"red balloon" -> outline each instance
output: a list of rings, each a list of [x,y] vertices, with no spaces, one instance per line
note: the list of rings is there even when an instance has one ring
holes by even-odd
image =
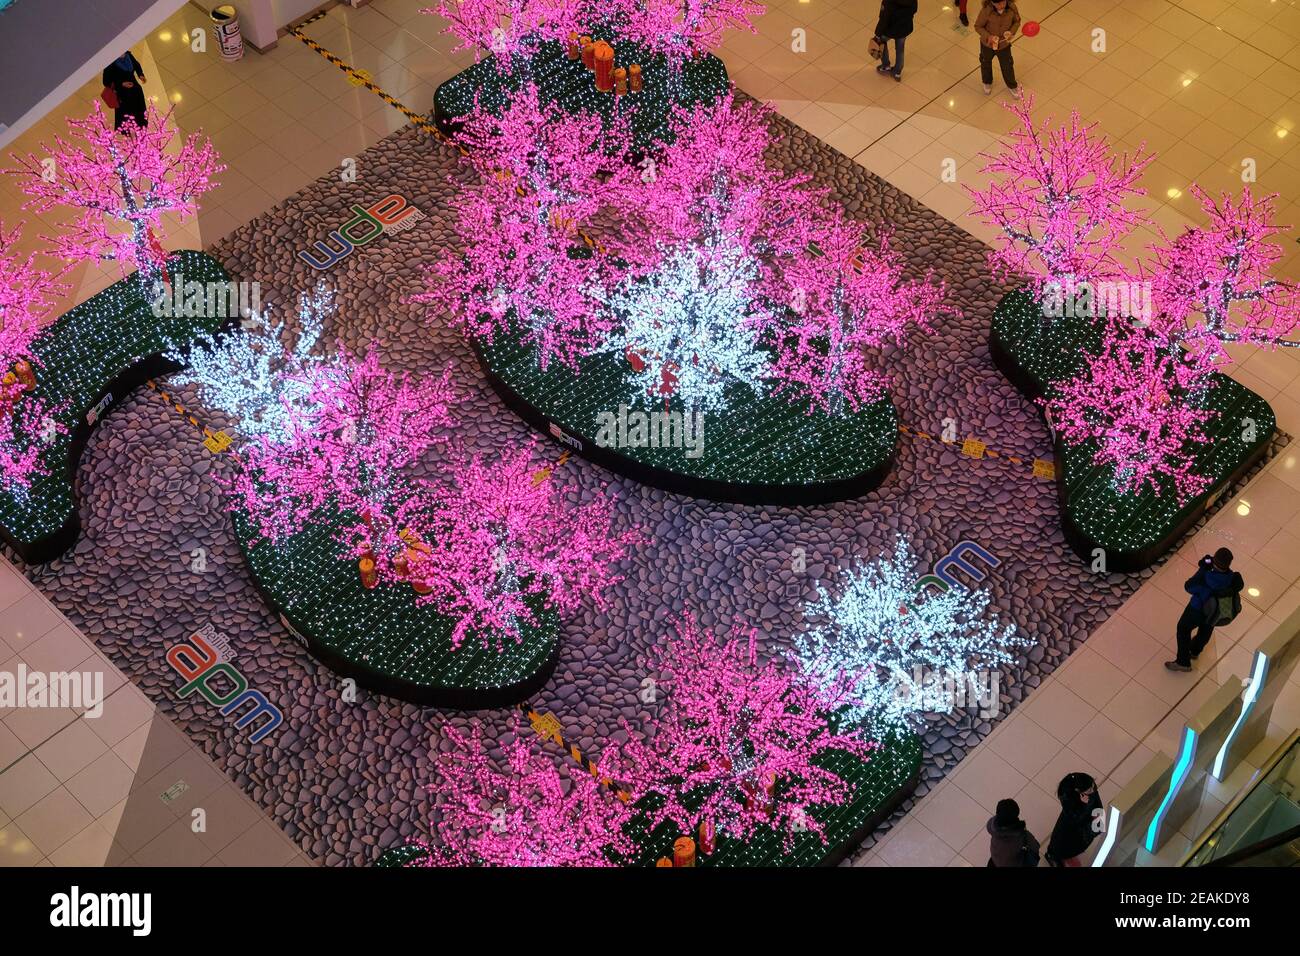
[[[1022,31],[1025,36],[1031,37],[1037,35],[1040,31],[1041,26],[1039,22],[1035,21],[1028,21],[1023,26]]]

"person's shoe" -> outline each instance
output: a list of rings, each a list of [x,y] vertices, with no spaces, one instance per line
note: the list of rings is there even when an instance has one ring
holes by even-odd
[[[1193,668],[1189,665],[1185,665],[1175,661],[1167,661],[1164,666],[1170,671],[1181,672],[1190,672]]]
[[[888,74],[892,75],[892,69],[883,65],[877,65],[876,72],[883,75]]]
[[[891,75],[892,75],[896,82],[901,82],[901,72],[895,72],[891,71]]]
[[[1023,92],[1018,86],[1010,90],[1013,97],[1020,100],[1023,96]]]
[[[969,22],[968,15],[964,12],[959,14],[959,20],[963,26],[968,26]]]
[[[992,91],[992,84],[983,84],[983,91],[985,95],[990,95]]]

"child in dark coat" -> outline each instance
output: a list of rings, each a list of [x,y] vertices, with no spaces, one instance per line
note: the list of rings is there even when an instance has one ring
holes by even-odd
[[[1037,867],[1039,860],[1040,843],[1027,829],[1025,822],[1019,818],[1020,808],[1014,799],[1003,799],[998,802],[995,815],[986,823],[986,829],[990,835],[990,856],[988,867]]]

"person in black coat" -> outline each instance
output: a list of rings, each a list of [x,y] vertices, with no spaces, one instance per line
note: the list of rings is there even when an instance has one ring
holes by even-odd
[[[878,73],[891,75],[896,81],[900,80],[904,62],[905,39],[913,32],[913,20],[918,8],[918,0],[883,0],[875,35],[883,41],[881,63],[877,68]],[[891,70],[888,40],[894,40],[895,59]]]
[[[102,81],[104,86],[113,90],[116,96],[117,104],[115,111],[115,129],[119,129],[128,117],[141,127],[146,126],[145,99],[141,84],[146,80],[141,65],[129,50],[103,70]]]
[[[1057,794],[1063,808],[1053,829],[1044,857],[1052,867],[1079,867],[1083,865],[1081,858],[1100,831],[1100,813],[1102,806],[1095,780],[1088,773],[1077,772],[1066,775],[1059,784]]]

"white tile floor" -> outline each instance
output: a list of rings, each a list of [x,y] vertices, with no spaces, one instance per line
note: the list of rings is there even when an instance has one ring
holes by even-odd
[[[1300,603],[1300,451],[1280,457],[1146,585],[863,860],[865,865],[983,865],[988,851],[982,825],[1000,796],[1016,796],[1033,831],[1045,837],[1056,814],[1055,782],[1067,769],[1090,769],[1111,793],[1159,749],[1169,750],[1181,722],[1219,681],[1242,671],[1265,630]],[[1199,215],[1188,189],[1193,180],[1212,191],[1239,188],[1244,160],[1257,168],[1257,190],[1279,193],[1279,221],[1289,225],[1279,275],[1300,280],[1300,7],[1295,0],[1020,0],[1022,17],[1043,23],[1040,35],[1017,41],[1017,77],[1037,96],[1038,114],[1063,119],[1074,109],[1128,152],[1142,143],[1161,154],[1145,175],[1146,205],[1159,227],[1175,231]],[[7,658],[102,669],[114,689],[105,715],[93,723],[70,712],[21,712],[0,716],[0,863],[243,862],[265,849],[272,861],[304,862],[278,830],[227,781],[206,797],[219,829],[195,838],[156,796],[185,774],[201,775],[202,756],[108,662],[9,567],[0,568],[0,670]],[[972,218],[962,185],[982,185],[978,155],[1009,127],[1000,77],[990,98],[979,87],[974,34],[957,23],[954,4],[925,0],[909,41],[901,84],[877,76],[866,52],[877,6],[857,0],[773,0],[755,35],[732,33],[721,54],[738,85],[981,239],[991,232]],[[230,167],[196,219],[168,236],[172,248],[208,245],[404,124],[404,117],[291,36],[265,56],[250,52],[237,64],[192,54],[177,38],[207,20],[202,10],[187,4],[134,49],[149,78],[146,93],[174,106],[182,129],[206,131]],[[359,11],[339,6],[304,31],[416,110],[428,110],[435,86],[472,60],[471,52],[454,53],[438,19],[418,13],[429,0],[376,0]],[[1228,541],[1251,588],[1241,621],[1219,632],[1195,675],[1172,675],[1163,668],[1192,562]],[[1231,374],[1272,402],[1283,430],[1300,435],[1300,355],[1242,348]],[[26,151],[60,130],[63,116],[84,113],[99,91],[90,83],[13,145]],[[75,271],[69,307],[117,278],[111,266]],[[26,220],[12,182],[0,176],[0,221]],[[1300,723],[1300,695],[1289,693],[1274,715],[1277,734]],[[49,216],[29,223],[28,244],[56,222]],[[1156,235],[1145,229],[1122,252],[1130,258]],[[941,163],[957,160],[958,182],[941,180]],[[1097,30],[1104,31],[1105,52],[1092,52]]]

